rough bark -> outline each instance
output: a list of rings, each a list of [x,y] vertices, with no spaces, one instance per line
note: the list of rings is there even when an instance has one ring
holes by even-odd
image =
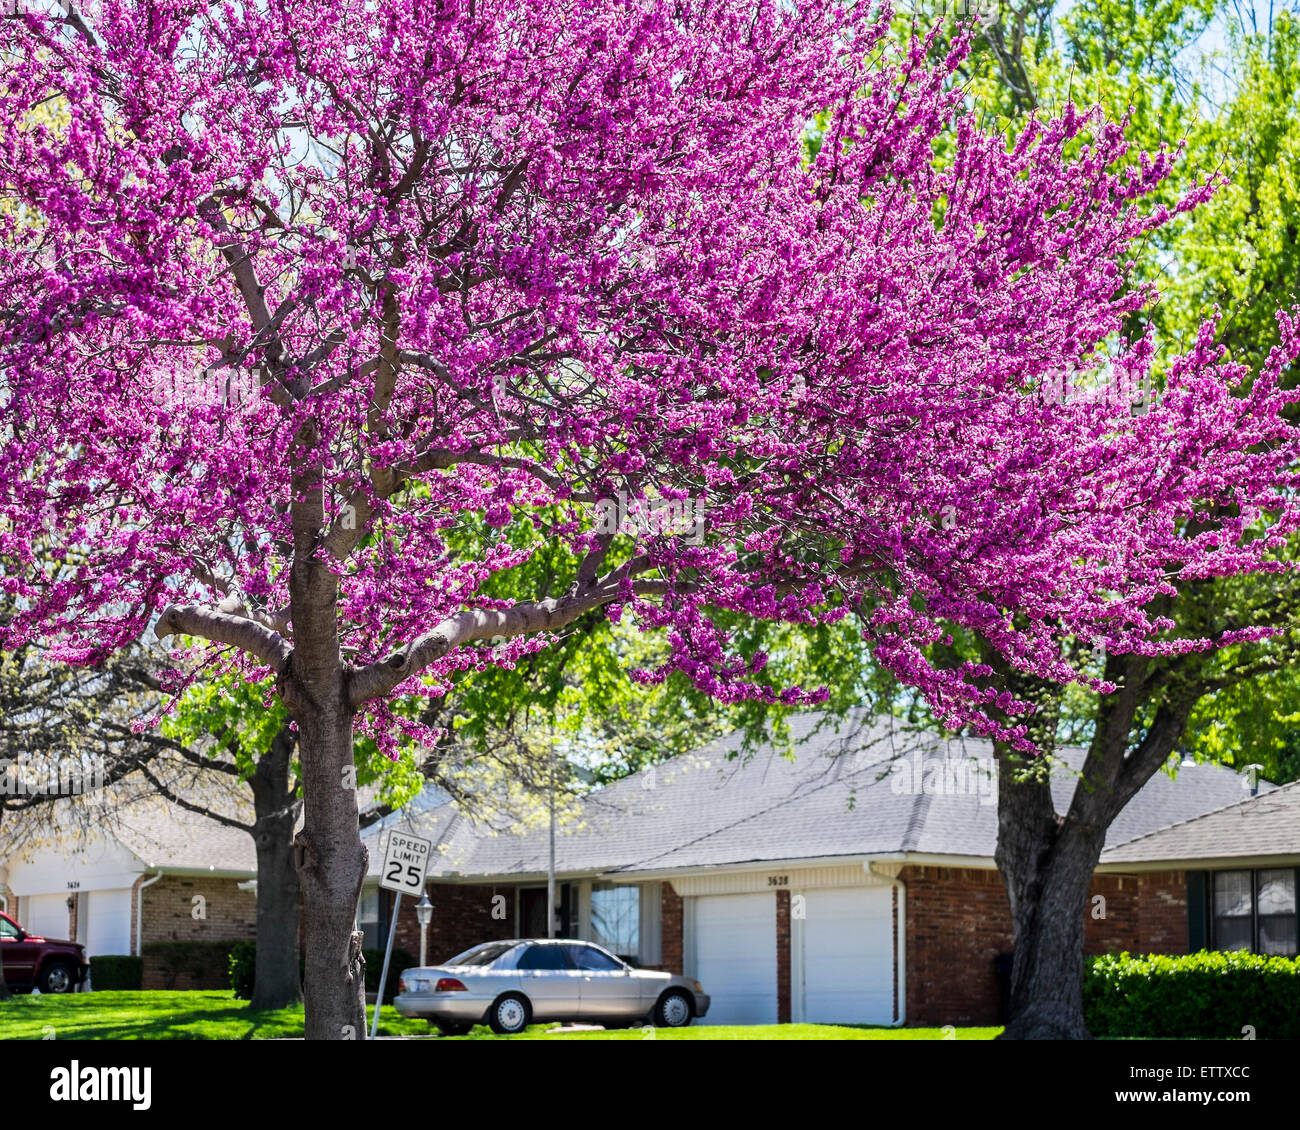
[[[1107,659],[1105,676],[1119,688],[1098,701],[1093,738],[1064,816],[1055,811],[1046,763],[1029,764],[999,744],[999,835],[995,858],[1007,890],[1013,926],[1014,955],[1008,1016],[1002,1039],[1089,1039],[1082,1008],[1085,921],[1091,880],[1112,821],[1174,751],[1200,690],[1188,666],[1199,661],[1188,657],[1160,663],[1131,655]],[[1051,752],[1056,721],[1055,691],[1044,684],[1029,685],[1013,677],[1007,680],[1018,695],[1037,702],[1040,708],[1030,732],[1040,749]],[[1139,713],[1156,703],[1148,724],[1139,726]]]
[[[309,421],[295,437],[292,516],[294,548],[290,587],[294,650],[278,676],[279,691],[297,724],[305,808],[303,829],[295,839],[295,857],[302,899],[305,948],[305,1035],[310,1041],[366,1038],[364,964],[360,935],[354,929],[355,913],[369,859],[358,826],[353,751],[353,713],[339,645],[337,618],[338,581],[317,549],[325,523],[316,429]]]
[[[1085,909],[1091,878],[1104,843],[1105,829],[1059,822],[1051,806],[1050,786],[1040,779],[1012,782],[1005,773],[999,783],[999,835],[996,860],[1008,893],[1013,928],[1014,952],[1009,1011],[1003,1039],[1085,1039],[1089,1037],[1083,1017],[1081,993],[1083,966]]]
[[[286,727],[273,739],[270,749],[261,757],[251,783],[254,797],[255,821],[252,832],[257,855],[257,941],[254,990],[250,1006],[255,1009],[278,1009],[301,1000],[298,936],[299,930],[299,885],[294,856],[293,835],[298,808],[289,777],[295,741],[293,733]]]

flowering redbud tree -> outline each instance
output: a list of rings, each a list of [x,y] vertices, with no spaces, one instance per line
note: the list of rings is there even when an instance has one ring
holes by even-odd
[[[985,663],[941,670],[926,649],[956,625],[987,637],[1008,668],[1059,681],[1076,679],[1058,644],[1069,633],[1125,649],[1158,648],[1166,625],[1145,608],[1181,578],[1258,569],[1294,524],[1284,395],[1267,372],[1241,400],[1207,348],[1175,367],[1161,403],[1132,405],[1151,365],[1152,341],[1121,342],[1120,323],[1152,297],[1126,286],[1127,249],[1165,219],[1146,199],[1171,170],[1171,154],[1127,156],[1121,129],[1075,110],[1026,128],[1013,147],[984,131],[951,78],[959,55],[932,63],[923,36],[896,47],[881,8],[817,0],[556,0],[302,0],[233,5],[104,0],[91,11],[18,7],[0,26],[0,362],[3,366],[0,542],[5,584],[22,609],[4,628],[6,642],[41,640],[62,660],[91,663],[149,631],[183,640],[194,672],[234,666],[274,682],[298,729],[306,808],[297,848],[306,930],[307,1037],[362,1038],[365,1008],[354,912],[366,867],[353,790],[353,734],[364,730],[389,747],[427,737],[397,697],[442,695],[457,671],[517,661],[594,608],[667,634],[669,659],[642,681],[678,671],[718,698],[817,702],[817,692],[764,684],[764,655],[736,655],[717,612],[806,625],[859,613],[877,659],[928,697],[946,719],[1029,747],[1012,697]],[[546,543],[566,546],[574,566],[562,583],[512,601],[488,596],[493,581]],[[1040,394],[1068,366],[1116,395],[1072,399]],[[43,538],[63,547],[52,567],[32,547]]]

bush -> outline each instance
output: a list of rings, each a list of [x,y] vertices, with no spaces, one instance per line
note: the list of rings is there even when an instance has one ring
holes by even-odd
[[[221,988],[227,984],[230,952],[238,942],[234,940],[218,941],[160,941],[146,942],[143,948],[144,956],[157,962],[164,979],[164,987],[169,990],[176,989],[178,980],[185,975],[193,979],[192,988]]]
[[[417,959],[406,950],[395,947],[392,952],[387,983],[385,987],[384,1004],[391,1004],[397,992],[397,981],[402,971],[419,965]],[[384,959],[384,949],[363,949],[363,956],[366,962],[366,991],[377,993]]]
[[[140,956],[117,955],[97,955],[91,959],[90,975],[92,988],[97,991],[141,991],[143,979],[143,960]]]
[[[256,943],[252,941],[241,941],[232,946],[228,961],[228,971],[231,989],[237,999],[248,1000],[252,998],[255,981]]]
[[[1270,957],[1249,953],[1203,951],[1188,955],[1107,955],[1088,958],[1083,985],[1084,1017],[1091,1034],[1101,1037],[1241,1039],[1249,1026],[1260,1039],[1300,1039],[1300,958]]]
[[[251,1000],[255,989],[256,941],[240,941],[232,945],[228,961],[228,970],[229,984],[237,999]],[[301,982],[304,973],[305,957],[300,954],[299,963],[299,978]]]

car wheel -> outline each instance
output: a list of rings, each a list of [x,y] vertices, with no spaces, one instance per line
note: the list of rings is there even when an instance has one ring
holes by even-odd
[[[523,1031],[527,1026],[530,1018],[530,1009],[527,1001],[521,994],[511,993],[503,996],[497,1000],[489,1011],[488,1022],[494,1032],[498,1034],[516,1034]]]
[[[39,980],[39,988],[42,994],[59,994],[72,992],[75,986],[75,974],[72,966],[65,962],[56,961],[49,964],[42,970]]]
[[[462,1036],[467,1034],[474,1025],[470,1022],[432,1022],[442,1036]]]
[[[682,1027],[690,1024],[693,1014],[693,1005],[688,995],[683,990],[671,990],[663,995],[656,1005],[653,1016],[655,1025],[661,1027]]]

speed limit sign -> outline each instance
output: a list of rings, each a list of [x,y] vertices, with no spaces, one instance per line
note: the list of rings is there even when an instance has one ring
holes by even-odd
[[[394,830],[389,833],[381,875],[380,886],[401,893],[419,895],[422,891],[431,856],[432,841]]]

